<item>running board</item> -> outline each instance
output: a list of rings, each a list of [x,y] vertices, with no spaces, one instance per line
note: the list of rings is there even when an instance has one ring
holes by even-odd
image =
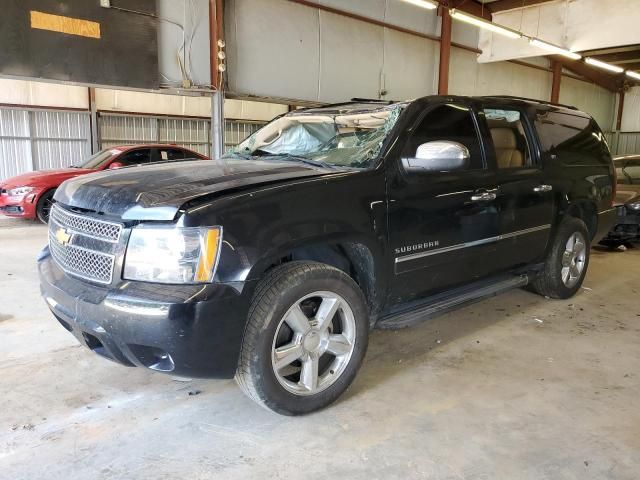
[[[382,329],[399,329],[409,327],[440,314],[445,313],[457,307],[479,301],[486,298],[491,297],[515,288],[526,286],[529,280],[526,274],[516,276],[502,277],[498,280],[489,283],[485,280],[467,285],[453,290],[428,297],[414,307],[401,310],[381,317],[375,326]]]

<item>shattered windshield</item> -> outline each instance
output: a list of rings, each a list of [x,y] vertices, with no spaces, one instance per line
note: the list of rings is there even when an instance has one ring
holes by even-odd
[[[328,167],[366,168],[371,166],[380,153],[384,141],[397,121],[406,104],[396,104],[378,108],[330,112],[303,112],[291,114],[276,119],[246,139],[235,148],[225,155],[226,158],[239,158],[272,157],[277,160],[288,159]]]

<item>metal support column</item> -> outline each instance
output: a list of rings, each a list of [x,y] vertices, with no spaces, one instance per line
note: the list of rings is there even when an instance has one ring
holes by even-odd
[[[211,159],[218,159],[224,154],[224,92],[219,90],[214,92],[211,98],[211,138],[212,144]]]
[[[625,96],[625,92],[623,88],[619,93],[619,98],[617,114],[616,123],[616,130],[619,131],[621,130],[623,114],[624,110]]]
[[[223,0],[209,0],[210,51],[211,85],[214,90],[211,102],[211,144],[212,148],[210,158],[218,160],[224,152],[224,88],[225,84],[224,79],[224,73],[227,67],[222,57],[218,55],[224,51],[225,42],[224,44],[223,17],[224,7]]]
[[[624,88],[620,90],[618,98],[617,113],[616,117],[615,130],[613,135],[611,148],[614,155],[619,154],[619,150],[621,130],[625,98],[625,93]]]
[[[30,145],[31,155],[31,168],[33,172],[39,170],[39,165],[38,152],[36,142],[36,131],[35,116],[35,112],[31,110],[27,111],[29,132]]]
[[[100,146],[98,126],[98,119],[95,95],[95,88],[89,86],[88,91],[89,102],[90,124],[91,150],[92,155],[96,153],[100,150]]]
[[[450,60],[452,21],[449,13],[449,9],[445,7],[441,7],[441,15],[442,19],[440,43],[440,49],[438,91],[438,95],[448,95],[449,76]]]
[[[552,73],[552,83],[551,94],[550,99],[551,103],[559,103],[560,90],[562,74],[562,64],[557,61],[553,60],[551,61]]]

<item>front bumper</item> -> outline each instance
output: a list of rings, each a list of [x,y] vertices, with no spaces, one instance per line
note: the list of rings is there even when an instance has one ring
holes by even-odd
[[[51,258],[47,246],[38,259],[41,292],[51,311],[61,324],[77,338],[79,342],[98,354],[126,366],[138,366],[186,377],[219,378],[232,378],[236,370],[250,299],[252,283],[196,285],[163,285],[138,282],[123,282],[116,288],[98,286],[67,276]]]
[[[602,240],[603,243],[612,242],[617,242],[634,241],[640,239],[640,212],[628,208],[624,206],[618,206],[615,210],[616,214],[612,226]]]
[[[6,194],[0,195],[0,213],[11,217],[34,218],[36,217],[36,202],[37,194],[32,193],[25,196],[19,197],[13,197]]]

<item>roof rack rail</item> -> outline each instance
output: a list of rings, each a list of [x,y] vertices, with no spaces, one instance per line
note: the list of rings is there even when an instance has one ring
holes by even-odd
[[[482,96],[479,98],[498,98],[507,99],[522,100],[537,103],[549,105],[562,106],[560,107],[568,108],[574,110],[578,110],[578,108],[572,105],[557,103],[531,98],[525,97],[505,95],[489,95],[487,96]]]
[[[372,99],[356,97],[355,97],[351,99],[351,102],[356,103],[376,103],[391,104],[396,103],[398,102],[394,100]]]
[[[391,105],[395,103],[399,103],[398,101],[386,100],[382,100],[359,98],[352,98],[350,101],[346,101],[334,103],[324,104],[319,105],[310,107],[306,107],[295,111],[302,112],[308,110],[321,109],[335,107],[346,106],[361,103],[372,103],[384,105]]]

